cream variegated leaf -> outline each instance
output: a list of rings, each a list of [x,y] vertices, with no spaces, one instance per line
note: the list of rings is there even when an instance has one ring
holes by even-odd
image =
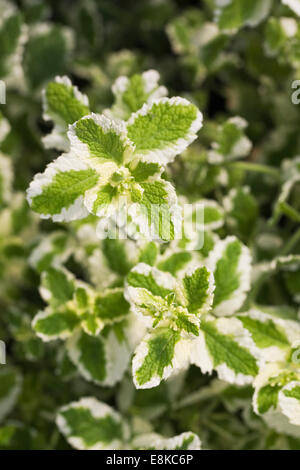
[[[117,450],[123,448],[123,442],[127,440],[128,436],[128,429],[126,424],[120,415],[109,406],[102,402],[100,402],[94,398],[87,397],[71,403],[61,408],[58,412],[56,422],[59,429],[71,445],[77,449],[84,450]]]
[[[24,90],[24,72],[22,66],[22,57],[24,49],[24,43],[26,42],[28,35],[28,29],[24,22],[21,12],[10,2],[5,0],[1,0],[0,5],[0,42],[1,54],[0,77],[4,80],[7,86],[17,86]]]
[[[246,295],[250,288],[251,258],[249,249],[235,237],[230,236],[225,239],[218,242],[210,253],[207,262],[208,267],[214,275],[215,282],[214,299],[213,303],[214,313],[219,316],[227,316],[232,315],[241,308],[245,300]]]
[[[242,323],[244,328],[248,330],[256,346],[260,349],[262,357],[268,362],[285,361],[288,357],[293,346],[295,344],[300,340],[300,327],[297,321],[273,316],[269,313],[258,308],[254,308],[244,313],[238,314],[237,317]]]
[[[162,380],[166,380],[171,375],[185,369],[188,365],[189,355],[188,341],[182,339],[179,332],[170,328],[158,327],[150,333],[146,335],[136,349],[132,364],[132,368],[133,378],[136,388],[140,388],[145,389],[157,386]]]
[[[198,436],[192,432],[185,432],[176,436],[168,438],[154,432],[150,432],[151,428],[149,423],[140,419],[139,428],[139,433],[137,427],[137,419],[130,423],[119,413],[106,404],[92,397],[85,397],[76,402],[72,402],[59,409],[56,420],[56,424],[71,446],[80,450],[152,450],[201,450],[201,442]],[[113,457],[109,457],[108,462],[112,461]]]
[[[81,160],[69,154],[64,154],[58,158],[55,162],[49,164],[44,173],[38,173],[30,185],[27,191],[27,199],[33,210],[40,214],[41,218],[51,218],[57,222],[74,220],[86,217],[89,213],[84,204],[84,200],[87,192],[96,185],[99,178],[96,170],[89,168],[87,164]]]
[[[102,386],[113,386],[121,380],[129,365],[130,358],[132,351],[125,336],[126,332],[126,327],[122,328],[119,335],[117,330],[107,327],[105,333],[92,336],[78,329],[69,339],[66,344],[68,354],[71,360],[78,370],[81,375],[87,380]]]
[[[170,438],[166,438],[154,433],[143,434],[133,439],[132,443],[132,447],[136,449],[149,450],[201,450],[201,442],[198,436],[191,432],[186,432],[179,435]]]
[[[202,125],[202,116],[197,107],[185,99],[177,97],[171,98],[163,98],[154,101],[150,104],[145,104],[142,109],[132,115],[127,124],[128,136],[135,145],[135,154],[144,160],[142,161],[157,162],[163,164],[173,161],[176,155],[184,151],[197,137],[197,133]]]
[[[74,247],[73,242],[68,235],[67,232],[59,231],[55,231],[42,237],[41,239],[32,251],[29,258],[29,264],[35,269],[39,272],[45,271],[52,266],[58,266],[63,264],[69,257],[73,251]]]
[[[300,437],[300,410],[299,403],[300,382],[299,373],[286,369],[282,369],[282,364],[278,363],[274,363],[266,366],[257,377],[254,382],[255,392],[253,398],[253,407],[255,412],[260,415],[269,426],[277,432],[286,434],[298,438]]]
[[[229,119],[219,126],[216,133],[216,139],[212,145],[212,150],[209,151],[208,158],[211,163],[218,163],[228,160],[234,160],[242,157],[246,157],[250,152],[252,146],[251,142],[244,132],[247,127],[247,123],[242,117],[237,116]]]
[[[213,369],[217,371],[219,378],[229,383],[240,385],[251,384],[258,373],[263,362],[250,334],[242,325],[238,319],[234,318],[222,318],[216,319],[210,316],[201,321],[199,337],[195,338],[191,345],[191,362],[198,366],[203,373],[212,373]]]
[[[69,337],[73,332],[80,322],[80,321],[76,313],[70,309],[61,307],[54,310],[50,308],[46,308],[44,311],[40,311],[34,318],[32,322],[32,328],[41,339],[46,342],[58,339],[65,339]]]

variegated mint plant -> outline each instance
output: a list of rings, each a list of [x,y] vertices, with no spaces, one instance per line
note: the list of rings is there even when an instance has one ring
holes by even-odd
[[[300,0],[147,0],[115,2],[89,0],[46,2],[39,0],[0,0],[0,449],[103,450],[117,458],[119,451],[164,451],[184,458],[194,450],[300,450],[300,107]]]

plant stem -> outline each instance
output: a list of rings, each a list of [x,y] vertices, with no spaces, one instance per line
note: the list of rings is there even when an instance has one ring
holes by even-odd
[[[262,164],[253,163],[249,162],[244,162],[240,161],[238,162],[231,162],[230,164],[234,166],[236,168],[241,169],[247,171],[251,171],[260,173],[272,176],[273,177],[277,180],[280,180],[280,172],[278,169]]]
[[[293,235],[281,251],[280,255],[283,256],[287,255],[292,251],[294,247],[300,240],[300,227]]]

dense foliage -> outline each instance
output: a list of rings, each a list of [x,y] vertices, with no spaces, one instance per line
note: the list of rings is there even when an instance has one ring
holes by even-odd
[[[300,449],[300,132],[300,0],[89,0],[73,2],[71,10],[69,1],[0,0],[0,85],[5,85],[6,103],[0,105],[0,338],[1,342],[0,389],[0,449],[225,449]],[[184,237],[178,236],[181,207],[190,206]],[[197,224],[199,206],[204,214],[204,224]],[[164,209],[153,214],[153,205]]]

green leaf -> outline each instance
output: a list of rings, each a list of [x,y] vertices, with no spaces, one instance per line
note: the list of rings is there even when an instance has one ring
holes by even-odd
[[[133,374],[134,382],[137,388],[151,388],[156,386],[160,383],[162,379],[166,379],[177,365],[175,361],[177,360],[175,349],[176,346],[180,340],[180,335],[178,332],[171,329],[163,328],[158,328],[146,336],[137,348],[133,360]]]
[[[288,389],[283,390],[284,395],[289,398],[294,398],[299,401],[300,401],[300,386],[298,385],[297,385],[292,388],[288,390]]]
[[[224,240],[218,242],[210,253],[208,260],[208,267],[213,272],[215,281],[214,300],[213,304],[214,310],[217,315],[231,315],[237,311],[242,305],[245,299],[246,294],[250,287],[250,280],[251,260],[248,248],[242,244],[239,240],[234,237],[228,237]]]
[[[113,289],[115,290],[108,291],[96,297],[94,311],[96,316],[102,320],[108,322],[118,321],[124,318],[128,314],[129,310],[129,303],[125,299],[123,293],[123,289]]]
[[[147,182],[139,183],[143,191],[141,200],[137,208],[135,208],[140,219],[139,225],[142,233],[146,233],[148,239],[150,230],[150,238],[155,239],[157,238],[165,241],[169,241],[174,239],[178,229],[179,218],[176,219],[177,200],[175,191],[171,184],[163,180],[158,180],[151,182]]]
[[[139,182],[143,182],[147,180],[150,176],[153,176],[160,173],[161,172],[161,168],[159,164],[157,163],[149,163],[141,161],[138,161],[135,167],[131,168],[130,170],[132,175],[138,183]]]
[[[73,86],[68,77],[64,76],[65,77],[56,77],[55,81],[49,83],[45,89],[44,98],[44,112],[43,116],[45,120],[52,120],[54,123],[54,128],[52,132],[42,140],[47,148],[56,148],[59,150],[67,150],[69,146],[69,142],[67,136],[68,125],[73,123],[86,115],[90,114],[88,99],[86,95],[81,94],[76,86]]]
[[[92,336],[82,331],[78,331],[70,337],[66,345],[69,357],[76,367],[81,375],[87,380],[103,386],[112,386],[121,380],[128,366],[130,357],[130,351],[127,342],[119,338],[112,328],[102,332],[96,336]]]
[[[218,127],[215,140],[213,144],[213,150],[209,151],[209,161],[218,163],[224,160],[231,160],[247,156],[250,152],[252,145],[249,139],[245,134],[245,130],[247,126],[247,122],[242,118],[238,116],[226,120],[223,124]]]
[[[166,274],[166,276],[161,275],[158,270],[147,265],[143,263],[141,263],[134,268],[128,275],[127,280],[129,286],[136,288],[141,288],[150,291],[153,295],[162,297],[163,298],[172,292],[172,287],[170,278]]]
[[[157,246],[155,242],[150,242],[145,244],[142,248],[139,255],[139,262],[147,264],[151,266],[154,266],[157,258],[158,252],[159,251]],[[158,268],[162,270],[164,269]]]
[[[178,97],[170,98],[164,98],[154,101],[151,105],[145,104],[141,110],[131,116],[128,122],[127,129],[129,138],[136,146],[135,151],[136,155],[142,156],[144,161],[163,163],[171,162],[176,155],[182,152],[186,149],[188,145],[196,139],[198,131],[202,124],[202,116],[197,107],[186,100]]]
[[[41,290],[41,294],[44,300],[46,301],[54,307],[61,305],[72,299],[74,292],[74,280],[72,275],[65,270],[52,267],[50,267],[47,271],[42,274]]]
[[[92,159],[95,159],[95,164],[104,163],[108,161],[113,162],[117,165],[124,163],[126,158],[132,153],[133,149],[132,144],[126,135],[126,129],[124,123],[118,123],[109,119],[103,115],[99,115],[92,113],[90,116],[82,118],[73,125],[69,133],[69,137],[71,142],[71,150],[80,156],[78,157],[90,159],[92,165]]]
[[[229,32],[233,32],[244,26],[251,26],[253,27],[259,24],[268,14],[272,5],[272,0],[230,0],[225,2],[222,0],[215,0],[216,9],[215,12],[216,18],[220,29]]]
[[[259,369],[257,364],[258,360],[252,353],[250,343],[247,347],[239,344],[242,338],[248,338],[242,330],[237,330],[236,319],[222,319],[218,321],[202,321],[200,327],[204,335],[205,343],[209,356],[213,366],[218,372],[222,379],[232,383],[236,383],[240,385],[250,383],[258,373]],[[202,369],[202,363],[204,366],[204,371],[210,369],[205,362],[205,358],[199,357],[198,364]],[[242,344],[248,344],[244,341]]]
[[[116,273],[121,276],[127,275],[130,270],[133,266],[133,262],[130,258],[130,247],[122,240],[106,238],[102,243],[102,247],[103,253],[108,263],[110,269]]]
[[[277,408],[278,398],[278,394],[281,388],[280,386],[275,384],[275,385],[268,384],[259,389],[257,397],[257,402],[258,410],[260,414],[263,414],[267,412],[272,408],[275,409]]]
[[[131,114],[138,111],[146,103],[148,103],[167,94],[166,88],[158,85],[159,75],[155,70],[148,70],[140,75],[136,74],[129,78],[122,76],[117,79],[113,85],[112,90],[115,96],[115,103],[111,109],[111,113],[118,118],[126,120],[130,117]]]
[[[281,349],[286,349],[290,347],[289,341],[285,333],[282,328],[278,325],[271,318],[270,320],[266,314],[265,318],[262,312],[259,316],[253,315],[251,317],[251,312],[249,312],[249,317],[247,313],[246,314],[238,315],[239,320],[240,320],[245,328],[250,332],[254,342],[260,348],[277,347]]]
[[[52,217],[53,221],[74,220],[80,218],[85,217],[88,213],[83,204],[83,199],[86,191],[94,187],[98,180],[98,174],[94,169],[88,168],[77,158],[73,158],[70,156],[60,156],[54,163],[50,163],[44,173],[36,175],[27,192],[27,197],[32,209],[40,214],[42,218],[48,218]]]
[[[3,78],[16,80],[18,72],[20,72],[21,55],[20,47],[24,41],[24,28],[22,15],[16,11],[12,5],[6,4],[4,7],[6,15],[1,12],[2,19],[0,27],[0,46],[1,54],[0,77]]]
[[[70,30],[56,25],[52,26],[45,24],[39,27],[32,28],[30,32],[30,36],[26,46],[24,57],[24,70],[26,78],[30,86],[34,89],[43,86],[45,82],[54,78],[55,76],[64,74],[67,68],[71,50],[73,49],[73,42]]]
[[[59,231],[55,231],[42,238],[39,244],[35,247],[31,253],[29,260],[30,265],[39,272],[47,271],[51,266],[56,266],[65,262],[69,257],[72,250],[72,245],[68,236],[68,232]]]
[[[191,274],[186,274],[183,278],[182,282],[183,286],[183,294],[184,296],[183,305],[185,305],[189,312],[197,314],[206,313],[210,310],[213,300],[213,293],[214,285],[213,278],[207,268],[203,266],[194,270]]]
[[[51,308],[44,311],[38,313],[33,319],[32,326],[38,336],[44,341],[50,341],[54,339],[64,339],[68,337],[74,330],[80,322],[79,318],[75,312],[63,306],[58,310],[52,311]]]
[[[191,334],[195,336],[199,336],[199,325],[194,316],[192,315],[188,315],[182,312],[178,312],[177,316],[175,320],[176,325],[179,329],[180,331],[184,331]]]
[[[226,221],[232,230],[244,240],[248,240],[254,232],[258,215],[258,205],[256,200],[250,192],[249,187],[242,187],[237,189],[232,189],[224,200],[224,206],[226,213]]]
[[[201,40],[197,40],[199,32],[205,23],[204,15],[200,10],[195,8],[195,9],[186,9],[183,14],[173,19],[167,26],[166,30],[173,49],[176,54],[194,54],[199,53],[199,51]]]
[[[192,254],[189,252],[181,251],[183,252],[179,252],[171,254],[167,253],[167,255],[165,256],[158,262],[157,267],[159,270],[171,273],[174,277],[175,276],[177,272],[183,269],[192,259]]]
[[[61,408],[58,413],[56,422],[59,429],[64,435],[70,444],[75,448],[89,450],[93,449],[104,450],[118,449],[122,448],[122,442],[126,436],[126,428],[122,421],[121,416],[110,407],[94,398],[81,398],[78,402],[74,402]]]

